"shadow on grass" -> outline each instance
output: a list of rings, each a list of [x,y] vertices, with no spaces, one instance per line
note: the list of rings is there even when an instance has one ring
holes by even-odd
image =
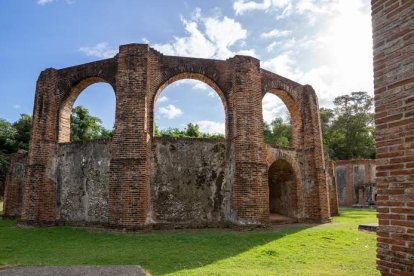
[[[139,265],[155,275],[170,273],[185,269],[197,268],[237,255],[254,247],[274,241],[288,235],[304,230],[308,226],[298,225],[287,227],[283,230],[265,231],[251,231],[210,230],[139,233],[131,234],[121,234],[102,232],[94,232],[89,230],[66,227],[36,228],[18,228],[13,220],[0,221],[0,266],[11,265]]]

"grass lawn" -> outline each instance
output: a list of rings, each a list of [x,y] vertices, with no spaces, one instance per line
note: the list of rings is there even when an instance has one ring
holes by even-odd
[[[277,230],[234,231],[230,230],[167,231],[147,233],[125,234],[110,233],[67,227],[37,228],[17,228],[15,222],[10,220],[0,221],[0,266],[19,265],[116,265],[139,264],[154,275],[166,274],[175,275],[379,275],[375,265],[376,238],[375,234],[357,231],[358,223],[376,223],[375,211],[363,209],[341,209],[341,216],[335,217],[333,223],[316,226],[296,225]]]

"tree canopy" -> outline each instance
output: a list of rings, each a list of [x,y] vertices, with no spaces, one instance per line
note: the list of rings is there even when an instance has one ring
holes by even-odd
[[[288,147],[291,145],[292,137],[291,130],[291,126],[289,122],[284,122],[284,121],[281,117],[277,117],[269,124],[264,121],[263,123],[264,127],[264,138],[266,143],[273,145],[284,147]]]
[[[71,115],[71,129],[70,136],[71,142],[85,140],[108,139],[112,137],[113,131],[105,128],[101,125],[102,122],[100,118],[95,117],[90,114],[88,109],[82,106],[78,106],[73,109]]]
[[[199,128],[199,124],[188,123],[186,128],[183,130],[181,130],[177,128],[169,128],[165,130],[159,130],[157,126],[158,125],[155,125],[154,136],[159,137],[182,137],[203,138],[224,138],[224,134],[218,134],[202,133]]]
[[[321,124],[323,135],[324,146],[332,159],[374,158],[376,153],[374,135],[374,115],[372,110],[373,106],[373,98],[366,92],[353,92],[349,95],[338,96],[334,100],[334,109],[321,108]]]

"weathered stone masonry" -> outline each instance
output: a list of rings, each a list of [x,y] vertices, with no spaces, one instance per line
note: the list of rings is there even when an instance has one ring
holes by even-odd
[[[101,209],[107,208],[107,225],[111,227],[137,229],[161,223],[162,217],[173,222],[168,214],[173,207],[163,210],[162,206],[168,205],[168,193],[175,198],[180,198],[181,188],[177,188],[178,178],[171,178],[174,172],[165,175],[155,164],[162,164],[163,168],[168,167],[167,157],[169,153],[153,135],[154,110],[155,102],[162,89],[174,81],[187,78],[200,80],[211,86],[221,98],[226,114],[226,138],[223,142],[224,158],[223,164],[216,168],[210,164],[221,164],[219,155],[209,154],[204,167],[213,171],[203,174],[223,181],[218,195],[220,202],[213,200],[213,209],[193,214],[184,219],[185,213],[177,210],[175,218],[177,223],[192,225],[197,216],[205,217],[204,223],[264,224],[269,222],[269,193],[268,172],[271,165],[281,159],[287,161],[296,175],[293,182],[295,194],[294,216],[299,220],[327,221],[330,217],[329,199],[322,145],[317,97],[311,86],[299,84],[260,68],[259,60],[245,56],[236,56],[227,60],[218,60],[165,56],[144,44],[121,45],[119,53],[113,58],[58,70],[49,68],[41,73],[37,85],[33,121],[33,127],[23,192],[21,223],[52,225],[63,218],[59,208],[63,192],[69,192],[61,189],[63,180],[55,177],[56,167],[59,154],[69,141],[70,133],[70,112],[77,97],[88,85],[98,82],[107,82],[113,87],[116,97],[115,131],[110,146],[107,177],[108,185],[106,192],[95,193],[92,197],[107,197],[107,206],[102,204]],[[290,111],[294,140],[292,149],[281,150],[273,149],[264,143],[262,119],[262,99],[266,92],[274,93],[282,99]],[[178,163],[186,170],[191,164],[185,162],[188,142],[177,156]],[[154,193],[161,193],[156,187],[166,189],[158,199],[154,201]],[[195,185],[204,185],[203,179],[188,180]],[[171,147],[180,148],[180,141],[169,141]],[[206,145],[200,145],[204,150],[215,152]],[[155,155],[162,159],[154,163]],[[181,193],[181,204],[186,197]],[[206,201],[201,206],[211,204]],[[193,189],[188,195],[194,195]],[[71,215],[80,210],[73,210]],[[158,219],[154,220],[154,213]]]
[[[377,248],[378,266],[383,275],[414,275],[414,269],[414,111],[414,1],[410,0],[371,0],[373,30],[375,109],[377,160],[377,199],[379,226],[377,233],[378,249]]]

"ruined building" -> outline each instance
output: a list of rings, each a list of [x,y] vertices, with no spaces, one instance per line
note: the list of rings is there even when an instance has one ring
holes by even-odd
[[[261,68],[259,60],[246,56],[236,56],[227,60],[219,60],[166,56],[143,44],[120,45],[119,54],[112,58],[58,70],[51,68],[42,72],[37,83],[29,154],[14,155],[6,189],[5,216],[20,216],[21,224],[42,225],[67,224],[85,225],[94,224],[117,228],[136,229],[148,227],[207,227],[211,226],[265,224],[269,223],[271,213],[277,213],[297,221],[325,222],[330,220],[329,191],[323,154],[317,97],[311,86],[299,84]],[[210,85],[220,97],[225,110],[226,122],[225,139],[154,138],[154,106],[160,92],[168,85],[180,79],[196,79]],[[116,110],[114,135],[111,141],[97,141],[70,143],[70,116],[73,104],[81,92],[90,85],[98,82],[110,83],[116,95]],[[293,141],[291,149],[276,148],[264,143],[262,116],[262,99],[266,92],[274,93],[285,103],[291,115]]]

